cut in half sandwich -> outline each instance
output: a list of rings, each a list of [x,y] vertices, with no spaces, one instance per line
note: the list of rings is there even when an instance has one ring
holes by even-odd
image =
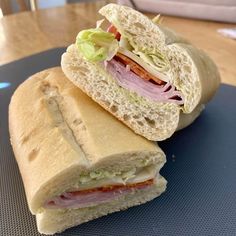
[[[220,77],[216,65],[203,51],[196,48],[183,38],[167,28],[151,20],[143,14],[128,7],[114,4],[108,4],[98,11],[112,24],[106,31],[101,28],[102,22],[98,22],[97,27],[79,32],[75,44],[69,46],[61,61],[62,69],[68,78],[103,107],[128,126],[136,133],[155,141],[163,140],[171,136],[175,131],[188,125],[200,114],[205,104],[213,97],[220,83]]]
[[[134,133],[124,125],[99,106],[66,78],[60,68],[54,68],[36,74],[21,84],[12,97],[9,109],[9,123],[11,142],[23,181],[29,207],[32,214],[36,215],[39,233],[52,234],[62,231],[68,228],[113,212],[144,203],[153,199],[161,194],[166,189],[166,180],[159,175],[159,171],[166,161],[164,153],[157,145]]]

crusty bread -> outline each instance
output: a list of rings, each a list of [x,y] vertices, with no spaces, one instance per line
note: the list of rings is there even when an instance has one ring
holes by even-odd
[[[115,200],[110,202],[101,204],[95,207],[92,207],[80,209],[49,210],[49,209],[41,213],[36,215],[38,228],[40,233],[47,234],[53,234],[56,232],[60,232],[66,229],[99,217],[115,212],[126,209],[133,206],[142,204],[155,198],[161,194],[165,189],[166,185],[166,181],[162,178],[157,178],[155,184],[147,189],[142,189],[136,190],[126,195],[122,196]]]
[[[79,87],[103,107],[136,132],[150,140],[160,141],[170,137],[178,127],[183,127],[191,123],[200,113],[200,107],[212,98],[219,84],[220,78],[217,68],[210,58],[202,51],[194,47],[181,37],[167,28],[155,24],[144,15],[128,7],[112,4],[108,4],[99,11],[104,16],[116,27],[121,34],[129,37],[129,42],[136,51],[142,51],[142,48],[148,48],[151,53],[161,53],[168,58],[170,69],[169,80],[184,96],[184,107],[170,102],[155,102],[148,98],[142,97],[137,94],[119,86],[115,79],[105,71],[104,67],[99,63],[93,63],[86,60],[75,45],[69,46],[66,53],[63,54],[61,64],[64,73],[75,85]],[[183,126],[179,118],[181,112],[190,114],[188,119],[186,115],[182,116],[186,118]]]
[[[180,130],[185,128],[195,121],[195,120],[201,113],[205,108],[205,105],[203,104],[201,104],[197,106],[192,112],[187,114],[182,112],[181,110],[180,114],[179,123],[177,128],[176,131]]]
[[[12,97],[9,109],[9,124],[11,140],[15,155],[23,180],[29,207],[33,214],[37,214],[44,211],[44,205],[46,201],[65,192],[80,187],[79,178],[94,171],[126,171],[132,168],[150,165],[155,165],[157,172],[162,167],[165,162],[165,155],[155,143],[148,141],[140,136],[135,134],[124,125],[106,112],[66,78],[60,68],[52,68],[36,74],[21,84]],[[157,191],[161,193],[164,186]]]

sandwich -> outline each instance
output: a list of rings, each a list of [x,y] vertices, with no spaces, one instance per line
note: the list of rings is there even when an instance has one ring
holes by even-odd
[[[38,231],[42,234],[52,234],[110,213],[118,211],[147,202],[155,198],[165,191],[166,181],[159,173],[166,160],[164,153],[154,142],[149,141],[133,132],[103,109],[66,78],[60,68],[53,68],[38,73],[32,76],[19,86],[13,95],[9,107],[9,126],[11,142],[22,178],[29,208],[32,214],[36,215]]]
[[[150,140],[157,141],[168,139],[177,129],[183,128],[193,122],[203,109],[205,104],[213,97],[220,83],[220,77],[216,65],[202,50],[196,48],[183,38],[159,23],[158,18],[150,19],[134,9],[124,6],[113,4],[108,4],[100,9],[99,13],[106,18],[111,25],[106,29],[102,29],[102,21],[97,22],[97,27],[83,30],[79,33],[74,44],[70,45],[62,56],[61,65],[64,73],[70,80],[104,108],[138,134]]]

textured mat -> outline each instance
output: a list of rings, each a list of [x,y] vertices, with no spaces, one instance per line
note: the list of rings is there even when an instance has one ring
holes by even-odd
[[[168,181],[167,193],[147,204],[129,209],[123,212],[115,213],[70,229],[59,235],[104,236],[120,236],[179,235],[183,236],[224,235],[231,236],[236,235],[236,128],[236,87],[222,85],[216,96],[196,122],[185,130],[179,132],[167,141],[160,143],[161,147],[167,155],[168,162],[162,170],[162,174]],[[47,68],[58,65],[60,61],[60,56],[65,49],[61,48],[41,53],[0,67],[0,235],[7,236],[33,236],[38,235],[35,220],[28,210],[22,182],[9,141],[8,126],[8,105],[12,94],[16,87],[30,75]]]

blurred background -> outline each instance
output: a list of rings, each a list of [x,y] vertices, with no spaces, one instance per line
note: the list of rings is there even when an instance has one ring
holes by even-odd
[[[111,2],[116,2],[120,4],[128,5],[144,13],[151,18],[161,13],[161,23],[182,35],[193,44],[207,52],[216,62],[220,70],[223,82],[236,85],[236,69],[235,65],[236,61],[236,24],[231,24],[236,22],[236,0],[0,0],[0,7],[2,14],[0,17],[0,65],[6,64],[22,58],[54,48],[65,47],[73,43],[78,33],[83,29],[95,27],[96,21],[101,20],[102,16],[97,12],[101,7]]]
[[[165,14],[166,15],[171,15],[183,17],[200,19],[235,23],[236,21],[236,0],[171,0],[119,0],[117,1],[113,1],[120,4],[132,6],[132,7],[142,11]],[[91,2],[95,0],[0,0],[0,16],[16,13],[20,11],[32,10],[60,6],[64,5],[68,3]]]
[[[97,0],[0,0],[0,17],[2,17],[5,15],[7,15],[23,11],[32,10],[42,9],[47,8],[53,7],[62,6],[68,3],[91,2]]]

